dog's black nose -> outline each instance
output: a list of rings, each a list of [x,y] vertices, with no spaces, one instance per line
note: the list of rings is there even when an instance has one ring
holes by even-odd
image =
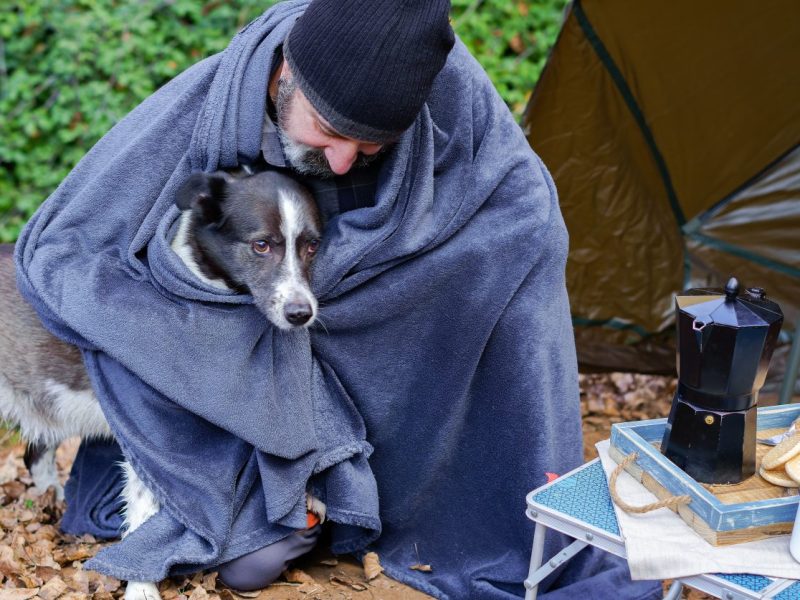
[[[308,322],[313,313],[310,304],[303,302],[289,302],[284,309],[284,316],[289,323],[296,326],[302,325]]]

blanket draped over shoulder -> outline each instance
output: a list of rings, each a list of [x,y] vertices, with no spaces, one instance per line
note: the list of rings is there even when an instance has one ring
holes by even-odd
[[[304,528],[306,486],[328,504],[333,552],[378,551],[389,574],[439,598],[504,598],[521,594],[533,529],[524,516],[524,494],[545,481],[545,471],[563,473],[579,464],[582,452],[575,354],[564,278],[567,238],[552,181],[483,72],[459,41],[417,120],[385,156],[374,207],[343,213],[329,222],[312,277],[324,326],[290,334],[274,329],[246,295],[222,292],[195,279],[168,246],[178,213],[173,203],[177,188],[193,172],[232,167],[258,157],[271,59],[307,2],[281,2],[241,31],[224,52],[198,63],[143,102],[93,148],[38,211],[19,239],[16,255],[19,287],[53,333],[80,347],[94,388],[125,457],[160,501],[161,510],[123,540],[101,551],[87,566],[123,579],[150,580],[215,566]],[[646,588],[627,585],[623,566],[589,555],[551,583],[553,594],[596,596],[607,585],[610,597],[642,597]],[[113,494],[91,478],[110,474],[89,457],[77,463],[69,490],[99,490],[74,497],[72,526],[110,512]],[[408,570],[417,560],[433,565],[432,574]],[[565,541],[552,534],[547,548],[554,553]]]

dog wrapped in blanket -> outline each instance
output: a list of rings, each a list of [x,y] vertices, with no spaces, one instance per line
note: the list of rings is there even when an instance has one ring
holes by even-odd
[[[317,302],[308,285],[311,265],[320,242],[321,226],[319,213],[310,193],[291,177],[274,171],[255,172],[248,166],[237,172],[194,173],[177,192],[176,205],[182,210],[171,247],[194,276],[210,286],[253,295],[254,303],[274,326],[284,331],[311,326],[317,316]],[[92,389],[79,349],[50,334],[16,289],[11,245],[0,246],[0,417],[17,425],[28,444],[24,458],[36,488],[41,491],[54,486],[58,499],[65,497],[55,469],[55,449],[68,437],[110,438],[113,434]],[[126,537],[159,510],[159,502],[138,476],[128,461],[121,465],[127,479],[123,491]],[[159,598],[158,590],[154,582],[129,582],[125,598]],[[308,494],[307,506],[317,520],[325,520],[325,504]]]

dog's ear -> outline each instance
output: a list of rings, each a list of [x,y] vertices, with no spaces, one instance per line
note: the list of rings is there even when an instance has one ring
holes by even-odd
[[[176,205],[182,210],[199,208],[199,214],[205,222],[212,223],[219,221],[223,215],[221,205],[224,201],[226,188],[230,183],[229,177],[224,172],[207,173],[199,172],[191,175],[180,187],[176,195]]]

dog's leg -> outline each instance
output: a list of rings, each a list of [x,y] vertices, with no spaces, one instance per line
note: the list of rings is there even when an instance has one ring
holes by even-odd
[[[51,486],[55,488],[56,499],[60,501],[64,499],[64,491],[58,477],[55,461],[55,455],[56,447],[49,446],[41,442],[34,442],[27,445],[24,457],[24,462],[33,480],[35,487],[39,494],[43,493]]]
[[[306,504],[307,510],[315,515],[319,518],[320,524],[326,521],[326,511],[327,509],[325,503],[308,492],[306,493]]]
[[[137,475],[128,461],[122,463],[125,479],[125,485],[122,492],[122,496],[125,504],[124,513],[125,520],[123,538],[132,532],[152,516],[157,513],[160,508],[158,501]]]
[[[125,600],[161,600],[160,593],[156,584],[151,582],[141,582],[129,581],[126,586],[125,594],[124,596]]]
[[[125,505],[124,512],[125,518],[123,538],[131,533],[148,519],[159,511],[160,507],[158,500],[139,478],[129,463],[125,462],[122,466],[125,473],[126,482],[122,494]],[[129,581],[126,587],[125,600],[162,600],[156,583]]]

